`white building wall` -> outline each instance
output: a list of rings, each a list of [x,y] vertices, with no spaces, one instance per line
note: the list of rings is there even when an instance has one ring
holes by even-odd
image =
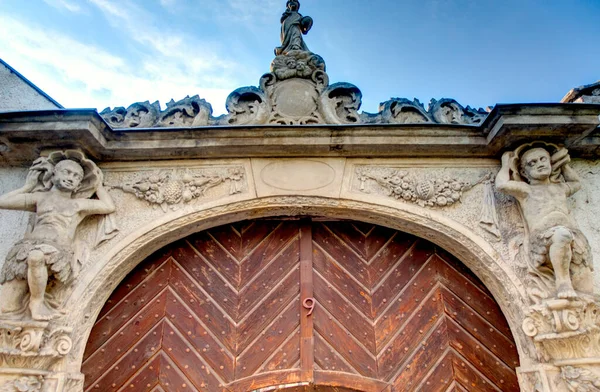
[[[56,109],[61,107],[37,90],[20,76],[0,61],[0,112],[30,110]]]

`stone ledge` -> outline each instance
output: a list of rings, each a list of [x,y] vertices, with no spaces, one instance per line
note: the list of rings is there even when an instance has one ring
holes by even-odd
[[[25,165],[32,161],[45,149],[80,149],[95,159],[102,161],[157,159],[280,157],[285,156],[362,157],[498,157],[502,150],[521,143],[542,138],[548,142],[565,144],[575,157],[594,157],[600,149],[599,125],[600,105],[590,104],[516,104],[496,106],[481,126],[438,124],[400,125],[396,124],[348,125],[274,125],[199,127],[190,128],[112,129],[95,110],[87,109],[0,113],[0,165],[7,166]]]

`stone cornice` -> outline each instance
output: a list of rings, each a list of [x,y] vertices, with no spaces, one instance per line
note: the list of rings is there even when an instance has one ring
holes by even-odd
[[[394,157],[498,157],[502,150],[524,142],[542,138],[549,142],[566,145],[575,157],[596,157],[600,152],[600,137],[599,126],[600,104],[502,104],[496,106],[481,125],[424,124],[316,125],[263,125],[196,127],[186,128],[112,129],[94,109],[87,109],[0,113],[0,166],[15,166],[28,164],[46,149],[79,149],[99,161],[196,158],[229,158],[295,156]]]

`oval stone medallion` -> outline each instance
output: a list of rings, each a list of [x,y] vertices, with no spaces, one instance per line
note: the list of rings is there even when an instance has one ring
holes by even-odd
[[[292,160],[269,163],[261,172],[261,177],[264,183],[274,188],[287,191],[307,191],[319,189],[330,185],[335,179],[335,170],[329,165],[323,162],[308,160]]]
[[[298,79],[291,79],[280,82],[274,90],[273,99],[279,112],[284,116],[299,117],[309,116],[317,110],[317,102],[319,95],[314,85],[306,80]]]

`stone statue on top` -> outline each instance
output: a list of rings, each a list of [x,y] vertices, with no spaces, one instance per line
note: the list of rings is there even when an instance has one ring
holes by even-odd
[[[281,40],[282,46],[275,48],[275,53],[277,56],[282,55],[286,55],[291,51],[301,51],[310,52],[303,39],[303,35],[305,35],[311,30],[313,23],[313,19],[308,16],[303,16],[298,12],[300,8],[300,4],[298,0],[289,0],[287,3],[287,9],[283,14],[281,20],[282,27],[281,32]]]

